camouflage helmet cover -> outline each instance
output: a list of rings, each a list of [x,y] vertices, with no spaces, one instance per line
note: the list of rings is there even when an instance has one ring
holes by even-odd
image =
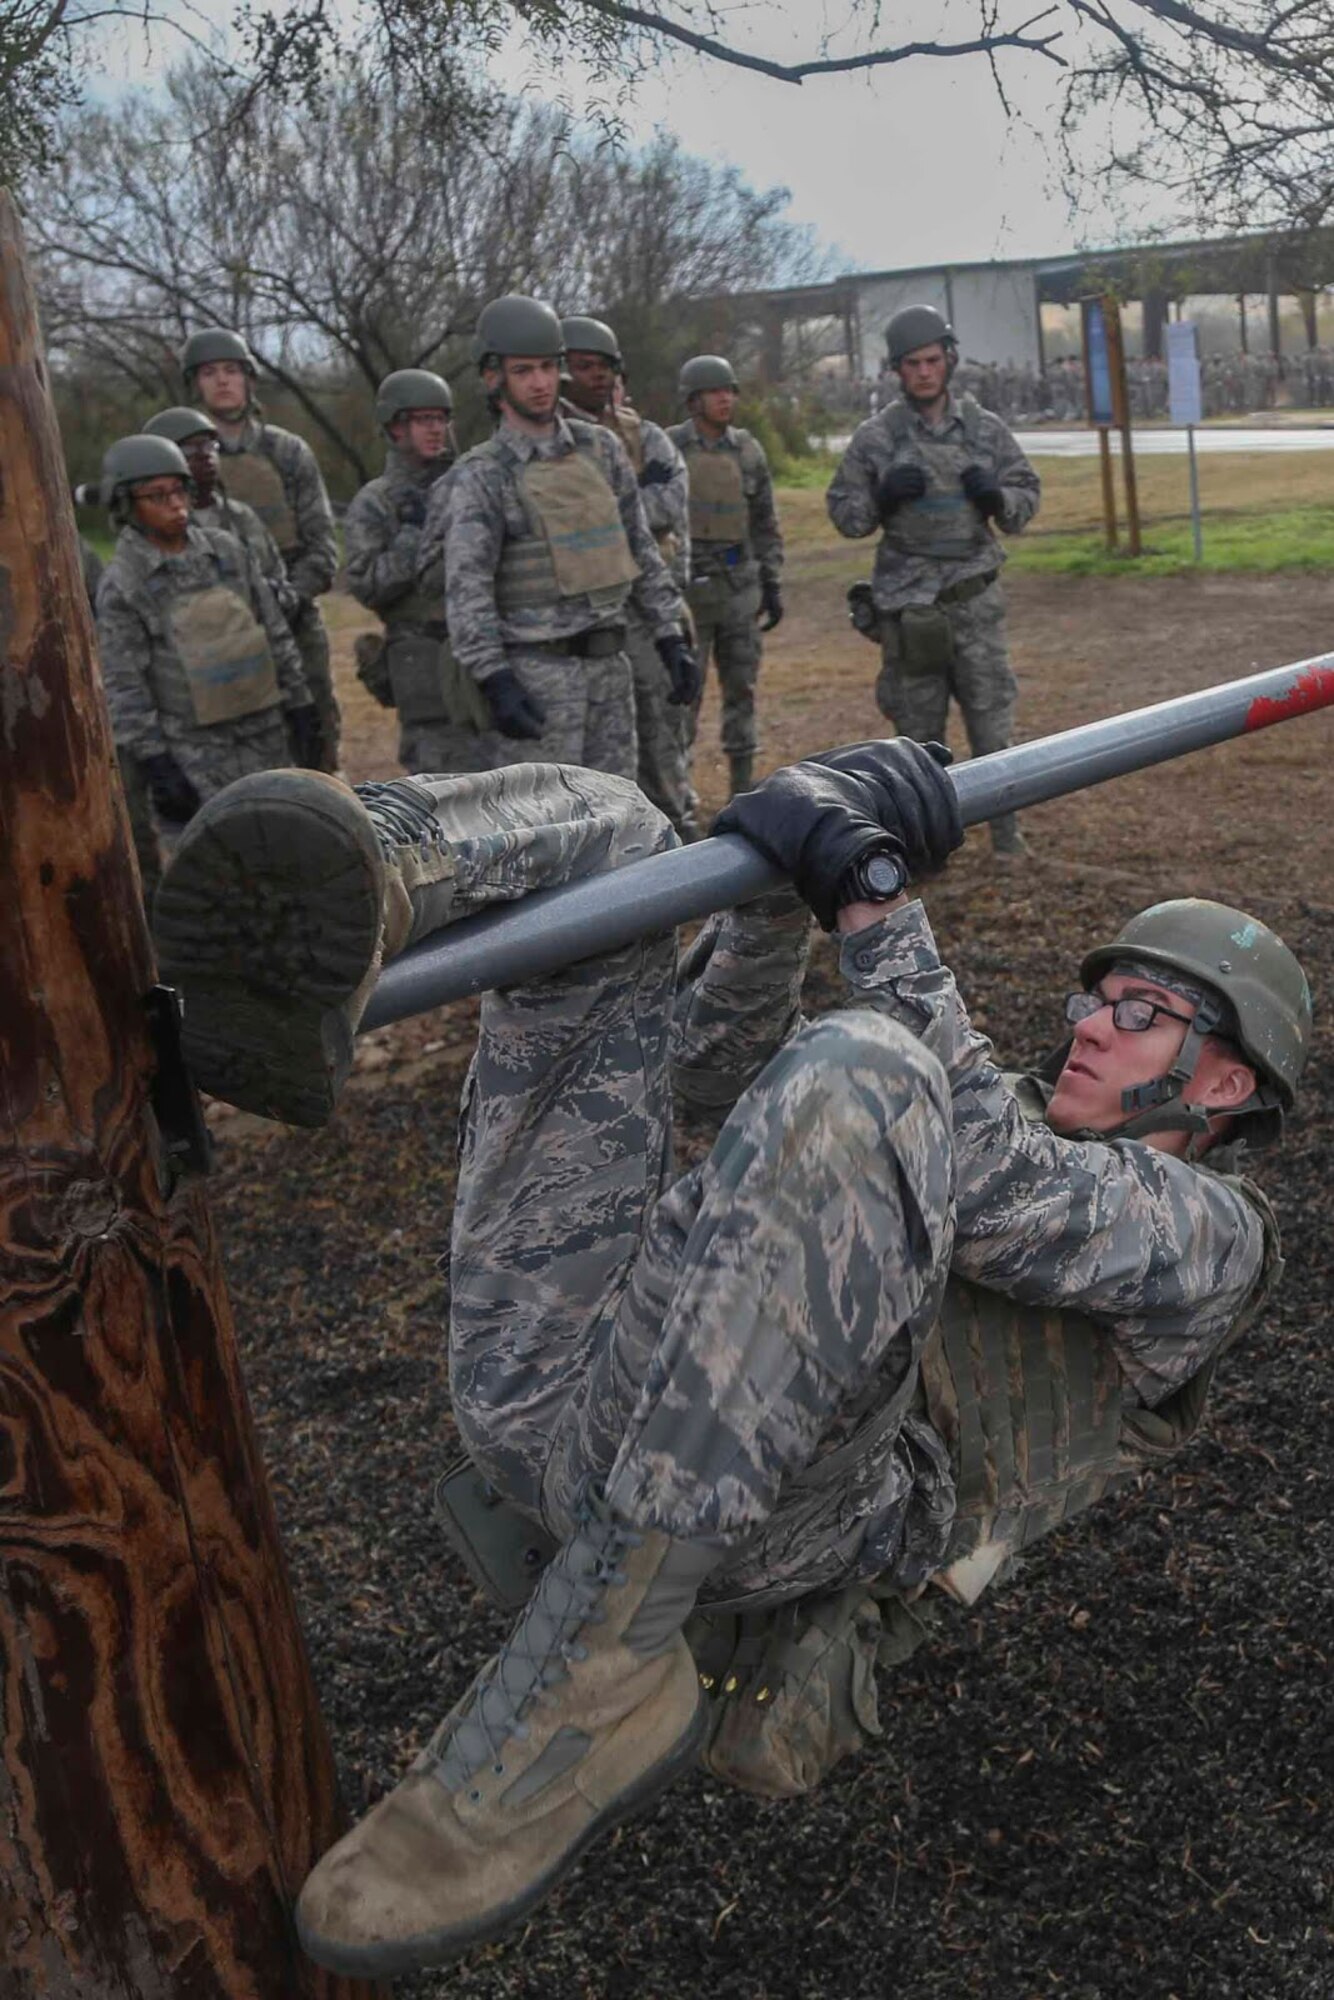
[[[103,498],[108,502],[114,501],[120,492],[137,483],[161,476],[176,476],[190,484],[191,478],[188,464],[178,444],[162,436],[141,433],[125,437],[113,443],[104,456],[100,489]]]
[[[237,361],[253,379],[257,374],[257,366],[244,338],[233,330],[222,328],[205,328],[197,331],[189,336],[180,350],[179,365],[188,385],[195,370],[205,363],[213,361]]]
[[[440,375],[421,369],[402,369],[390,373],[379,385],[375,406],[377,420],[383,428],[406,412],[414,410],[441,410],[452,415],[453,397],[448,384]]]
[[[485,365],[489,357],[508,357],[559,358],[564,346],[560,321],[552,307],[544,302],[523,295],[511,294],[487,304],[479,315],[472,345],[474,358],[479,365]]]
[[[561,323],[564,345],[567,352],[571,350],[602,355],[618,366],[623,365],[623,358],[615,332],[608,324],[590,316],[577,315],[564,318]]]
[[[697,393],[720,389],[739,390],[740,385],[729,361],[724,357],[716,355],[699,355],[689,359],[683,364],[680,374],[679,386],[681,395],[687,398]]]
[[[1113,942],[1096,948],[1084,958],[1080,971],[1085,987],[1091,986],[1119,960],[1132,959],[1195,980],[1228,1003],[1234,1023],[1219,1030],[1235,1040],[1286,1110],[1291,1108],[1310,1042],[1313,1003],[1305,973],[1292,951],[1274,932],[1241,910],[1202,899],[1178,899],[1154,905],[1130,920]]]
[[[949,321],[934,307],[923,303],[903,307],[893,315],[886,326],[886,339],[890,365],[896,367],[908,355],[921,348],[939,343],[949,351],[958,347]]]
[[[156,413],[143,425],[143,434],[167,439],[178,445],[196,436],[205,435],[217,439],[219,435],[216,425],[206,414],[185,406],[172,406]]]

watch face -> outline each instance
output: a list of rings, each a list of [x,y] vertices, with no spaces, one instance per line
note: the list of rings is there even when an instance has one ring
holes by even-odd
[[[866,886],[874,895],[887,898],[894,896],[900,891],[904,883],[903,871],[898,863],[888,855],[873,855],[865,865],[863,873]]]

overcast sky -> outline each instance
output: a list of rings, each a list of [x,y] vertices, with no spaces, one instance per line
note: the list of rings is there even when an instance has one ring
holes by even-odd
[[[641,78],[627,116],[632,140],[648,139],[657,127],[676,133],[690,151],[735,164],[755,187],[788,186],[793,220],[813,225],[822,241],[840,251],[846,267],[870,270],[1056,253],[1124,240],[1145,225],[1170,221],[1164,209],[1117,214],[1088,187],[1064,188],[1056,138],[1062,74],[1039,57],[1015,52],[997,58],[1012,110],[1007,116],[984,58],[930,59],[791,85],[688,55],[675,55]],[[738,45],[785,61],[817,55],[823,9],[820,0],[751,0],[722,13],[723,31]],[[976,13],[958,0],[924,0],[920,9],[888,7],[884,41],[930,32],[961,38],[976,32]],[[128,81],[148,81],[181,52],[180,42],[164,34],[145,65],[142,42],[108,42],[98,95],[113,95]],[[516,44],[497,73],[510,88],[542,88]],[[234,0],[196,0],[193,17],[223,33],[234,14]],[[562,78],[577,108],[568,69]]]

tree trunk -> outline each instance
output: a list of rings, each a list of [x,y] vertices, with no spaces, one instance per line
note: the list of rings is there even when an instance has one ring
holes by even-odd
[[[200,1182],[174,1162],[149,1102],[156,1061],[144,998],[155,978],[100,687],[69,499],[15,207],[0,189],[0,1021],[0,1728],[0,1991],[6,2000],[270,2000],[367,1994],[367,1986],[327,1978],[302,1957],[291,1929],[290,1900],[311,1863],[339,1830],[332,1768],[241,1379],[216,1245]]]

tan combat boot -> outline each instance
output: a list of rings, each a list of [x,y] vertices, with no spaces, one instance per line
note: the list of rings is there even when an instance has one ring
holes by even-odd
[[[403,946],[423,895],[438,899],[443,923],[452,895],[455,859],[437,827],[433,799],[407,779],[352,788],[321,772],[281,769],[247,776],[208,800],[184,830],[155,899],[153,925],[162,979],[183,993],[183,1042],[190,1070],[200,1088],[254,1113],[313,1127],[327,1121],[352,1062],[355,1031],[384,959]]]
[[[582,1527],[551,1561],[507,1643],[444,1722],[402,1782],[316,1866],[300,1895],[297,1914],[301,1943],[319,1964],[350,1976],[390,1976],[441,1963],[506,1931],[539,1904],[595,1838],[647,1803],[695,1763],[705,1723],[696,1668],[681,1629],[717,1554],[703,1546],[625,1529],[595,1500]]]

